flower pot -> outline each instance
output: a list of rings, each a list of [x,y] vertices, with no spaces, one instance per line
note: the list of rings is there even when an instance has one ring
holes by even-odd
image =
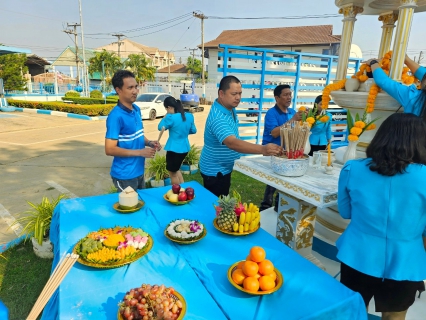
[[[351,79],[347,79],[345,83],[345,90],[348,92],[352,92],[357,91],[360,85],[360,81],[358,79],[354,78],[349,78]]]
[[[171,185],[171,178],[165,178],[164,181],[164,185],[167,186]]]
[[[34,237],[31,238],[34,252],[38,257],[42,258],[46,258],[51,259],[53,258],[53,246],[50,240],[51,239],[47,239],[43,240],[42,244],[40,245]]]
[[[151,187],[161,187],[165,186],[164,180],[156,181],[155,179],[151,179],[151,181],[150,179]]]
[[[358,141],[349,141],[349,143],[344,155],[343,159],[343,163],[345,163],[349,160],[355,159],[356,157],[356,148],[358,144]]]
[[[180,169],[183,174],[194,174],[198,172],[198,164],[189,165],[187,164],[182,164]]]

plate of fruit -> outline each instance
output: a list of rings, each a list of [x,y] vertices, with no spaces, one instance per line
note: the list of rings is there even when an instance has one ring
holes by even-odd
[[[158,320],[179,320],[183,319],[186,312],[186,303],[182,295],[176,291],[171,287],[167,288],[163,285],[156,285],[142,284],[141,287],[132,289],[126,293],[126,294],[119,304],[118,317],[119,320],[143,319]]]
[[[183,205],[188,203],[194,199],[195,197],[194,189],[190,187],[184,188],[183,188],[178,184],[173,184],[171,189],[164,195],[164,199],[170,203],[174,204],[175,205]]]
[[[177,243],[184,244],[191,244],[196,242],[200,240],[206,236],[207,232],[203,224],[196,220],[183,219],[179,219],[171,222],[166,228],[164,232],[165,236],[170,240]]]
[[[153,240],[151,236],[140,228],[126,227],[118,227],[103,229],[94,232],[90,232],[87,236],[78,241],[73,250],[74,253],[79,254],[78,262],[85,265],[97,268],[116,268],[134,262],[150,251],[153,245]]]
[[[235,263],[228,270],[228,280],[233,286],[239,290],[252,295],[265,295],[273,293],[280,289],[284,282],[284,278],[278,269],[276,269],[271,261],[266,259],[266,252],[262,247],[256,246],[251,248],[250,252],[246,259]]]
[[[236,236],[244,236],[256,232],[260,227],[260,215],[259,208],[251,202],[249,205],[241,203],[241,196],[234,190],[232,198],[230,195],[218,197],[218,205],[214,205],[216,212],[216,217],[213,222],[214,227],[221,232]]]

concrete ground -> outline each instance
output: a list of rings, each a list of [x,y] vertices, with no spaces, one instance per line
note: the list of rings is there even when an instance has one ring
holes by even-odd
[[[111,188],[112,184],[109,174],[112,158],[104,154],[104,141],[106,125],[104,120],[96,121],[81,120],[55,116],[16,112],[8,113],[0,112],[0,246],[15,239],[20,230],[13,230],[9,226],[19,214],[31,208],[26,202],[40,203],[43,196],[51,198],[56,197],[61,193],[67,193],[72,197],[80,197],[104,194]],[[205,106],[204,112],[194,113],[197,134],[189,136],[190,143],[199,146],[203,146],[204,125],[211,106]],[[154,121],[144,120],[145,135],[152,140],[157,140],[159,132],[157,128],[160,118]],[[168,138],[167,130],[161,140],[163,146]]]

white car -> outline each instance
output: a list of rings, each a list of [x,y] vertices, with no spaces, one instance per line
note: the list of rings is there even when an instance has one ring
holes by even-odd
[[[161,93],[144,93],[139,95],[134,103],[141,109],[142,119],[154,120],[158,117],[165,116],[167,112],[163,104],[164,100],[171,95]]]

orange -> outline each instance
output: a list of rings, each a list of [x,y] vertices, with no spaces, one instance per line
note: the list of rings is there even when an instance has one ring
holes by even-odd
[[[252,261],[252,259],[250,255],[250,254],[246,257],[246,261]]]
[[[274,281],[276,281],[277,277],[277,275],[275,271],[274,271],[270,274],[268,274],[268,276],[273,278]]]
[[[257,246],[250,248],[250,254],[251,260],[256,262],[260,262],[264,260],[266,256],[266,254],[265,250],[261,247]]]
[[[246,276],[251,277],[255,276],[258,273],[259,267],[257,263],[252,261],[245,261],[242,267],[242,270]]]
[[[274,288],[275,286],[275,281],[271,278],[273,277],[267,276],[263,276],[259,278],[259,285],[261,290],[264,291],[270,290]]]
[[[258,264],[259,268],[259,273],[263,275],[267,275],[271,274],[274,270],[274,266],[271,261],[267,260],[264,260]]]
[[[243,265],[245,261],[240,261],[237,265],[237,269],[242,269],[242,265]]]
[[[242,285],[244,280],[246,277],[247,276],[243,273],[242,269],[235,269],[232,274],[232,278],[235,283],[239,285]]]
[[[247,291],[257,292],[259,289],[259,282],[256,278],[252,277],[246,277],[244,280],[243,285],[244,289],[249,290]]]
[[[257,273],[254,277],[257,279],[259,279],[262,275],[259,273]]]

